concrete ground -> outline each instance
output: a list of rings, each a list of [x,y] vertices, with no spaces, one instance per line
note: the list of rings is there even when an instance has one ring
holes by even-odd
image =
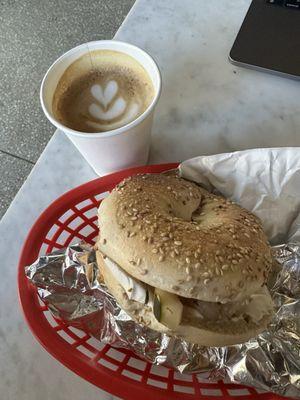
[[[23,1],[3,0],[0,4],[0,113],[0,218],[4,213],[20,187],[26,178],[49,140],[55,129],[48,121],[42,112],[39,101],[39,89],[42,78],[48,68],[53,61],[66,51],[79,44],[93,40],[106,39],[112,38],[132,6],[135,0],[91,0],[87,1],[77,0],[57,0],[53,1],[39,0],[27,0]]]

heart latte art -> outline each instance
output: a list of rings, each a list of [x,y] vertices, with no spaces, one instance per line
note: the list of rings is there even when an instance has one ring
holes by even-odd
[[[153,84],[149,76],[142,66],[130,56],[120,52],[105,50],[98,50],[85,55],[74,62],[63,74],[55,90],[52,107],[54,115],[63,125],[81,132],[102,132],[118,128],[127,124],[134,120],[146,110],[152,101],[154,94]]]
[[[91,87],[91,93],[95,100],[96,101],[89,105],[89,112],[94,121],[90,120],[89,122],[87,119],[87,124],[92,127],[101,131],[115,128],[119,126],[123,126],[137,118],[137,116],[141,114],[142,104],[136,99],[130,102],[126,101],[119,93],[118,82],[111,80],[108,83],[104,90],[99,84],[96,84]],[[102,122],[93,122],[96,120]]]

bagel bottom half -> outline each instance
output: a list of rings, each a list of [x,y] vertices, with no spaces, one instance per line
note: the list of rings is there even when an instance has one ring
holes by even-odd
[[[173,330],[158,321],[155,317],[151,304],[144,304],[129,298],[125,290],[107,266],[101,252],[97,250],[97,260],[101,275],[109,291],[114,297],[120,306],[134,321],[157,331],[181,338],[188,342],[205,346],[227,346],[242,343],[257,335],[264,330],[265,330],[271,319],[273,314],[273,304],[269,293],[265,286],[261,291],[255,294],[259,298],[258,303],[254,301],[250,314],[258,316],[259,320],[254,321],[250,316],[236,317],[234,313],[232,318],[227,318],[224,313],[224,318],[216,318],[216,312],[220,315],[220,311],[226,306],[228,311],[229,304],[223,305],[219,303],[203,302],[203,301],[187,299],[179,297],[183,304],[182,320],[178,326]],[[234,303],[232,308],[239,308],[242,303]],[[155,291],[151,286],[147,285],[150,291]]]

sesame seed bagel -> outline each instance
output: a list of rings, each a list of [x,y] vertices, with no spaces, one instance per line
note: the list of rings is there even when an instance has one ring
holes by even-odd
[[[252,304],[250,310],[250,314],[258,318],[254,320],[246,314],[242,314],[240,318],[228,316],[228,308],[233,307],[235,311],[231,311],[231,315],[236,311],[235,305],[231,303],[224,305],[220,303],[198,302],[198,304],[193,300],[179,298],[183,303],[182,319],[180,323],[177,327],[172,329],[157,320],[154,314],[150,303],[145,305],[137,301],[130,299],[122,286],[111,271],[106,265],[102,255],[98,250],[97,255],[97,259],[100,272],[109,291],[114,297],[122,309],[136,322],[157,331],[173,336],[182,338],[188,342],[205,346],[226,346],[244,342],[264,331],[271,320],[273,313],[273,306],[271,297],[266,288],[267,287],[260,288],[259,299],[259,310],[256,310],[257,306],[257,302]],[[242,302],[238,302],[238,307],[242,307]],[[154,288],[147,288],[153,292]]]
[[[270,247],[257,217],[246,210],[222,197],[210,193],[198,185],[174,175],[158,174],[146,174],[132,177],[124,180],[102,202],[99,208],[99,217],[100,239],[97,247],[133,277],[149,285],[186,298],[192,298],[209,302],[227,302],[242,299],[257,291],[266,281],[272,262]]]

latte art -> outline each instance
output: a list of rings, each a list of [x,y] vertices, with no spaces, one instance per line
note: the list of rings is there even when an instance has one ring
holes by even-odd
[[[109,81],[104,90],[99,84],[96,84],[91,87],[91,93],[95,100],[95,102],[91,103],[88,109],[91,116],[94,120],[86,121],[88,125],[95,129],[103,130],[103,128],[113,129],[118,126],[122,126],[137,118],[137,117],[141,112],[142,106],[137,99],[128,104],[128,102],[118,93],[119,91],[118,83],[115,81]],[[107,121],[107,124],[103,124],[101,121]],[[118,122],[113,123],[112,120],[117,120]],[[95,122],[96,119],[100,122]]]
[[[111,130],[125,125],[134,120],[145,111],[152,101],[154,93],[153,85],[149,76],[142,66],[131,57],[123,53],[105,50],[101,50],[85,55],[77,60],[65,71],[56,88],[53,100],[53,111],[57,119],[65,125],[73,129],[84,132],[101,132]]]

